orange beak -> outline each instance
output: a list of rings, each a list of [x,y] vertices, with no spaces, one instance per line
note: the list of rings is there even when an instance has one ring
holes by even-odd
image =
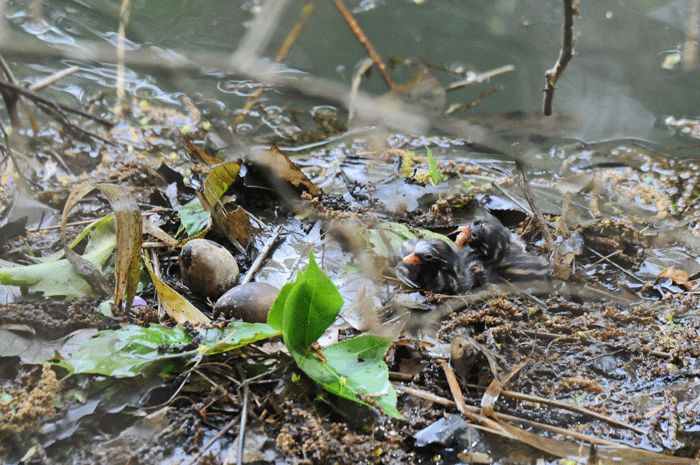
[[[414,265],[418,265],[422,262],[420,262],[420,258],[413,253],[411,253],[411,254],[403,258],[403,262],[407,264]]]
[[[464,226],[464,227],[458,229],[460,232],[455,241],[455,246],[456,244],[457,248],[461,250],[464,246],[464,245],[468,243],[470,236],[470,231],[468,226]]]

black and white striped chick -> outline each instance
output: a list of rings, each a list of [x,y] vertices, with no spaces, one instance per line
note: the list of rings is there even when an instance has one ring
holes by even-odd
[[[507,281],[548,280],[550,268],[549,262],[542,257],[527,253],[511,239],[510,231],[501,225],[491,221],[481,220],[471,225],[462,227],[455,243],[460,250],[465,244],[469,246],[484,264],[492,270],[495,275]]]
[[[438,239],[427,239],[417,240],[413,239],[405,242],[402,248],[402,265],[399,279],[410,286],[441,294],[461,294],[488,281],[486,271],[480,261],[475,257],[460,253],[445,241]]]

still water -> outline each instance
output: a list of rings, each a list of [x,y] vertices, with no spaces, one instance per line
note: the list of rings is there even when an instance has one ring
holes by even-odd
[[[347,0],[347,5],[382,58],[394,57],[480,73],[506,65],[514,65],[514,71],[447,93],[447,105],[468,103],[496,85],[503,86],[480,104],[451,118],[467,118],[521,111],[537,117],[521,137],[528,137],[540,130],[561,139],[574,138],[589,142],[615,138],[635,138],[666,146],[694,143],[694,139],[667,128],[665,118],[698,117],[699,71],[685,71],[678,59],[686,33],[686,4],[685,0],[657,1],[626,0],[581,2],[574,26],[576,54],[559,81],[554,100],[554,112],[575,117],[575,123],[563,125],[541,115],[545,71],[555,64],[561,45],[563,8],[559,1]],[[33,81],[76,63],[82,70],[43,92],[57,99],[80,106],[102,91],[113,102],[117,68],[109,62],[60,57],[60,50],[89,50],[90,44],[116,44],[120,2],[89,0],[49,0],[30,8],[30,1],[10,0],[4,7],[0,50],[19,80]],[[127,58],[129,50],[157,50],[164,60],[174,60],[182,53],[197,57],[232,53],[266,5],[264,1],[172,1],[134,2],[127,31]],[[357,63],[367,55],[331,2],[314,2],[314,10],[283,63],[288,69],[335,81],[349,87]],[[156,66],[127,66],[127,93],[180,106],[184,94],[200,105],[229,110],[241,107],[256,85],[245,76],[228,74],[213,66],[172,74]],[[297,0],[288,3],[269,43],[260,55],[272,59],[299,18],[304,2]],[[375,69],[359,88],[372,95],[380,95],[388,89]],[[396,84],[409,81],[418,67],[401,65],[389,70]],[[433,71],[444,86],[464,78],[441,71]],[[286,105],[290,97],[267,93],[268,104]],[[25,45],[42,50],[47,45],[54,55],[17,52]],[[485,118],[491,130],[500,131],[499,121]],[[694,149],[675,153],[693,157]]]

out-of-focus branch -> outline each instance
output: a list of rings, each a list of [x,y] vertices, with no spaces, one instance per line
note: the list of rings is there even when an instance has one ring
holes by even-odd
[[[691,71],[697,67],[698,51],[698,47],[700,19],[700,0],[688,0],[688,14],[686,26],[686,37],[682,54],[683,67],[685,71]]]
[[[275,59],[275,63],[281,63],[286,57],[293,44],[301,33],[307,21],[311,15],[314,6],[313,2],[309,2],[303,7],[300,20],[297,23],[288,36],[278,53]],[[234,126],[241,124],[252,108],[255,101],[263,91],[263,88],[259,88],[254,94],[249,97],[240,113],[236,118],[234,122]]]
[[[543,91],[545,93],[543,111],[545,116],[552,115],[552,104],[556,83],[563,73],[564,69],[573,56],[573,47],[575,43],[573,36],[573,26],[574,16],[578,16],[579,12],[574,5],[579,0],[564,0],[564,14],[563,43],[559,57],[554,67],[545,73],[546,87]]]
[[[347,9],[342,1],[343,0],[333,0],[337,8],[348,24],[359,41],[365,48],[377,67],[390,90],[394,89],[395,86],[391,78],[388,73],[387,69],[381,58],[360,28],[358,24]]]

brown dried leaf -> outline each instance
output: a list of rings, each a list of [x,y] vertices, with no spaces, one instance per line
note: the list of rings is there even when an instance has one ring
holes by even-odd
[[[115,270],[115,276],[116,286],[113,292],[115,308],[119,309],[121,302],[125,301],[125,311],[129,311],[135,295],[140,273],[140,263],[139,258],[142,241],[142,221],[137,202],[127,189],[116,185],[99,183],[99,184],[86,183],[73,187],[63,211],[61,229],[66,257],[80,275],[90,284],[94,291],[106,296],[112,294],[111,286],[93,263],[81,257],[68,246],[66,239],[66,224],[69,212],[74,205],[86,195],[94,189],[99,189],[107,198],[113,210],[116,224],[117,244]]]
[[[210,165],[216,165],[222,162],[220,159],[214,158],[195,146],[185,135],[185,134],[178,130],[179,134],[183,139],[185,143],[191,158],[200,162]]]
[[[676,270],[673,266],[663,270],[657,275],[656,280],[664,278],[668,278],[672,280],[676,284],[680,286],[688,287],[689,281],[689,277],[688,273],[682,270]]]
[[[305,191],[312,195],[317,195],[321,192],[295,164],[275,146],[273,145],[271,149],[263,151],[253,151],[246,157],[247,161],[260,171],[278,190],[278,192],[281,196],[286,197],[286,191],[290,190],[280,182],[282,180],[287,181],[298,194]]]

